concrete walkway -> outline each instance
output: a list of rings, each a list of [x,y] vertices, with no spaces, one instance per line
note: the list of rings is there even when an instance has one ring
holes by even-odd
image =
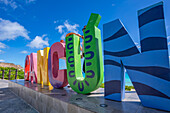
[[[29,105],[24,101],[9,90],[8,86],[8,82],[9,81],[5,80],[0,79],[0,113],[38,113],[34,108]]]
[[[93,92],[89,95],[86,95],[78,94],[71,89],[70,87],[66,87],[63,89],[55,89],[51,90],[50,91],[48,87],[41,88],[43,87],[39,84],[33,84],[27,81],[21,80],[13,81],[9,81],[9,83],[11,87],[11,89],[9,89],[7,80],[0,80],[0,113],[38,113],[35,109],[28,104],[29,103],[42,113],[55,113],[57,112],[62,113],[64,112],[69,113],[74,112],[72,113],[77,113],[81,112],[86,113],[85,111],[91,112],[112,113],[170,113],[163,111],[149,108],[142,106],[142,105],[135,91],[126,91],[125,95],[125,99],[121,102],[113,101],[104,99],[104,89],[100,88]],[[16,96],[15,94],[10,91],[12,88],[15,93],[20,95],[20,97]],[[28,103],[27,103],[23,100],[20,98],[24,98]],[[19,88],[20,90],[16,89]]]

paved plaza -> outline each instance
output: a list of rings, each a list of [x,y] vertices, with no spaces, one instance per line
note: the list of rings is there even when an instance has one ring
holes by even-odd
[[[8,85],[8,81],[6,80],[0,80],[0,113],[38,113],[34,108],[29,105],[24,101],[9,90]]]
[[[35,108],[40,112],[43,113],[68,113],[66,112],[73,113],[90,113],[94,112],[101,113],[167,113],[167,112],[150,108],[144,107],[141,103],[135,91],[127,91],[125,94],[125,99],[121,102],[114,101],[108,100],[104,98],[104,88],[100,88],[88,95],[78,94],[71,89],[71,87],[65,87],[62,89],[55,89],[51,90],[46,86],[43,87],[39,84],[33,84],[30,82],[22,80],[11,80],[13,81],[9,81],[9,87],[10,85],[12,91],[14,92]]]

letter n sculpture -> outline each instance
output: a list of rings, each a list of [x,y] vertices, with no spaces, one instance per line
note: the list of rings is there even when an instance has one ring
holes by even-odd
[[[165,26],[163,7],[163,2],[158,3],[144,9],[138,11],[139,31],[140,35],[141,51],[140,53],[138,49],[134,43],[124,27],[120,21],[121,20],[117,20],[104,24],[104,34],[103,32],[104,37],[103,42],[104,40],[104,57],[105,79],[105,98],[118,101],[122,101],[124,97],[124,84],[125,86],[124,77],[125,68],[127,72],[141,101],[144,106],[159,109],[170,111],[170,74],[169,59],[167,42],[167,38]]]

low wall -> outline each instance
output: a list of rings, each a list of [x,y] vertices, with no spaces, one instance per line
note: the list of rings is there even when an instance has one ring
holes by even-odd
[[[47,90],[48,88],[39,89],[35,84],[31,85],[28,81],[29,86],[30,85],[32,86],[26,87],[20,84],[16,83],[12,81],[9,81],[9,87],[10,87],[12,92],[13,92],[24,100],[29,104],[39,111],[39,112],[44,113],[69,113],[92,113],[91,111],[83,109],[83,108],[77,106],[60,100],[56,98],[50,97],[54,95],[53,94],[51,91]],[[59,93],[55,95],[61,96],[65,96],[65,94],[63,93]],[[49,93],[51,93],[51,96],[49,96]],[[17,81],[20,82],[22,81]],[[30,87],[32,88],[29,88]]]
[[[97,90],[88,95],[78,94],[71,89],[70,87],[66,87],[62,89],[55,89],[51,90],[46,86],[43,87],[39,84],[33,84],[27,81],[21,80],[12,80],[8,82],[10,90],[20,97],[36,109],[41,113],[90,113],[94,112],[101,113],[111,113],[115,112],[122,113],[140,113],[147,112],[160,113],[164,113],[164,111],[161,111],[154,109],[147,108],[142,106],[138,97],[135,91],[131,92],[126,92],[125,94],[125,98],[123,102],[118,102],[104,99],[104,89],[100,88]]]

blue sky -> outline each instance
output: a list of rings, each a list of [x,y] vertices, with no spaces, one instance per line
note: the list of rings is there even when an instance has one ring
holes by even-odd
[[[102,31],[103,24],[118,18],[122,21],[129,33],[133,40],[139,45],[139,34],[138,27],[137,10],[141,9],[158,2],[162,0],[92,0],[87,0],[83,1],[77,0],[32,0],[0,0],[0,62],[7,62],[17,64],[24,66],[24,61],[26,55],[41,49],[45,47],[50,47],[53,43],[58,42],[65,37],[68,32],[74,32],[82,34],[81,30],[85,24],[86,25],[88,20],[91,13],[99,13],[102,17],[99,27]],[[170,36],[170,13],[167,11],[170,11],[170,0],[163,0],[164,2],[165,20],[167,32],[167,36]]]

